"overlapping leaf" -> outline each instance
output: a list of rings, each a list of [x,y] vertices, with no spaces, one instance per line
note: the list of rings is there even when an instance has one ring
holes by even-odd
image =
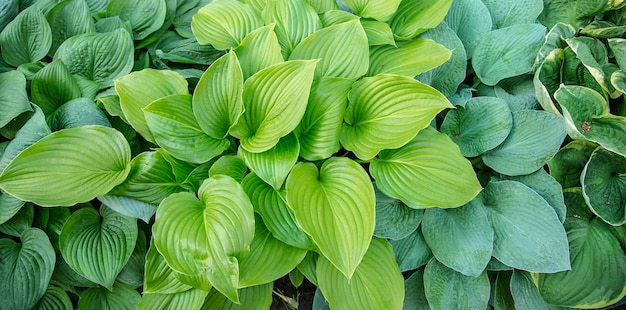
[[[431,309],[448,309],[452,308],[469,309],[481,309],[487,307],[489,301],[490,283],[485,270],[479,276],[475,277],[466,276],[447,267],[435,259],[431,259],[424,271],[424,287],[426,298]]]
[[[267,67],[284,61],[281,51],[281,47],[279,43],[278,38],[274,30],[275,26],[274,23],[266,26],[258,28],[248,34],[241,42],[239,46],[235,49],[242,69],[244,79],[246,79],[255,73]]]
[[[341,2],[353,11],[358,15],[365,18],[371,18],[376,19],[381,21],[385,21],[392,17],[398,8],[400,4],[401,0],[391,0],[393,1],[379,0],[370,1],[362,0],[346,0]]]
[[[263,17],[266,24],[275,23],[274,33],[275,31],[284,58],[288,59],[294,48],[303,40],[313,33],[322,28],[321,22],[314,8],[304,0],[280,0],[276,1],[268,1],[263,11]]]
[[[446,47],[430,39],[416,39],[405,43],[401,43],[396,47],[388,45],[375,46],[370,49],[370,65],[367,75],[372,76],[382,73],[395,74],[410,77],[412,78],[422,73],[437,67],[450,59],[451,53]]]
[[[237,0],[224,0],[212,2],[201,8],[196,15],[192,17],[191,28],[195,36],[200,44],[210,44],[219,50],[224,50],[237,47],[245,37],[249,33],[263,25],[263,18],[250,6]]]
[[[580,177],[582,185],[583,195],[587,204],[593,212],[606,222],[615,226],[623,225],[626,221],[626,157],[611,152],[605,149],[598,148],[591,156]]]
[[[452,3],[452,0],[438,0],[434,1],[430,0],[405,1],[401,1],[396,12],[388,22],[393,30],[397,39],[402,40],[408,40],[413,38],[423,32],[429,29],[434,28],[444,19]]]
[[[154,32],[158,30],[163,26],[167,12],[166,0],[111,0],[108,4],[106,10],[107,16],[118,16],[121,20],[129,22],[132,29],[133,39],[138,40],[142,40],[144,39]]]
[[[2,57],[5,62],[15,67],[17,67],[23,64],[32,63],[40,60],[46,56],[52,44],[52,33],[49,25],[40,9],[36,6],[33,6],[20,12],[4,29],[0,34],[0,44]]]
[[[4,73],[0,73],[0,110],[2,113],[0,116],[0,128],[2,128],[19,115],[27,111],[32,111],[26,91],[26,80],[23,74],[18,71],[11,71]]]

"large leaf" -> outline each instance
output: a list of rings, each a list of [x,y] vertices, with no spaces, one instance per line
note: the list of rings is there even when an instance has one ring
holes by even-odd
[[[401,0],[391,0],[393,1],[381,0],[368,1],[362,0],[345,0],[341,2],[349,8],[358,15],[365,18],[371,18],[376,19],[381,21],[385,21],[392,17],[398,8],[400,4]]]
[[[0,292],[5,298],[2,307],[8,309],[31,309],[45,293],[54,269],[56,259],[54,250],[48,238],[44,232],[37,228],[30,228],[21,235],[21,245],[10,239],[0,239],[0,274],[3,284],[0,288]]]
[[[532,189],[548,202],[557,214],[562,224],[564,222],[566,214],[566,208],[563,196],[563,187],[550,175],[554,172],[550,168],[550,174],[543,169],[540,169],[528,175],[514,176],[503,176],[502,180],[511,180],[520,182]],[[580,180],[580,171],[577,176]]]
[[[274,30],[275,24],[271,24],[266,26],[258,28],[250,33],[242,40],[240,44],[235,50],[239,59],[244,79],[246,79],[255,73],[267,67],[284,61],[278,39]]]
[[[309,234],[322,253],[346,278],[350,280],[366,252],[375,226],[375,193],[367,172],[355,162],[347,158],[341,157],[333,157],[325,162],[319,170],[314,164],[301,162],[294,167],[286,182],[287,200],[294,212],[296,220],[305,232]]]
[[[246,310],[269,309],[272,303],[273,298],[273,283],[269,283],[267,284],[244,288],[239,290],[240,299],[239,303],[235,304],[217,291],[213,290],[210,292],[200,310]]]
[[[424,237],[437,260],[450,268],[467,276],[477,277],[484,271],[491,258],[493,252],[494,232],[490,225],[484,208],[479,205],[468,204],[462,207],[447,210],[436,208],[426,210],[421,225]]]
[[[418,226],[421,222],[424,213],[423,210],[418,210],[410,208],[402,202],[396,199],[387,196],[375,187],[376,201],[376,223],[374,235],[380,238],[388,238],[392,240],[399,240],[408,236],[415,231]]]
[[[365,74],[368,68],[369,51],[367,36],[361,24],[357,18],[350,21],[330,26],[317,31],[307,37],[298,44],[290,55],[289,60],[304,59],[320,59],[314,74],[318,78],[323,76],[334,77],[340,77],[352,79],[357,78]]]
[[[31,91],[32,101],[39,106],[46,115],[52,114],[58,107],[71,100],[81,97],[81,91],[79,86],[72,76],[72,74],[63,61],[59,60],[55,60],[36,73],[31,83]]]
[[[449,60],[452,52],[442,45],[430,39],[416,39],[405,43],[400,43],[397,47],[389,45],[383,45],[370,48],[370,63],[367,75],[372,76],[382,73],[396,74],[406,76],[412,78],[422,73],[437,67]]]
[[[544,0],[544,9],[538,18],[542,23],[550,27],[559,22],[570,24],[577,28],[584,26],[595,16],[603,12],[614,8],[622,4],[622,1],[602,0],[577,0],[573,1],[569,0]]]
[[[583,195],[587,204],[593,212],[606,222],[612,225],[617,226],[626,223],[626,157],[611,152],[602,148],[598,148],[591,156],[582,173],[580,178],[582,183]]]
[[[236,125],[231,128],[231,134],[241,140],[241,146],[248,151],[257,153],[266,151],[278,143],[279,139],[294,130],[305,112],[310,89],[317,60],[308,61],[289,61],[271,66],[258,72],[245,81],[243,94],[244,112]]]
[[[286,275],[298,265],[305,257],[307,250],[294,247],[286,244],[275,238],[265,226],[261,218],[257,216],[255,223],[255,234],[250,246],[250,252],[245,258],[240,261],[240,278],[239,287],[246,287],[270,283]]]
[[[469,157],[473,157],[478,156],[498,146],[507,138],[513,125],[513,121],[511,113],[506,101],[493,97],[474,97],[467,101],[464,106],[455,109],[448,112],[441,126],[440,130],[451,138],[459,147],[463,155]]]
[[[131,310],[136,308],[141,299],[140,294],[135,290],[122,284],[116,283],[112,289],[109,289],[101,287],[89,288],[81,293],[78,303],[78,309],[92,309],[96,308],[104,310]]]
[[[206,134],[216,139],[222,139],[226,137],[230,129],[238,120],[243,111],[243,101],[242,97],[243,89],[243,80],[242,70],[238,61],[237,55],[231,51],[214,62],[201,77],[196,87],[192,101],[193,105],[193,113],[199,124]]]
[[[484,84],[489,85],[495,85],[502,79],[523,74],[529,72],[535,60],[536,55],[543,43],[546,32],[546,28],[539,24],[518,24],[512,26],[492,31],[485,35],[477,46],[473,54],[472,65],[477,75]]]
[[[468,59],[471,58],[477,45],[486,34],[492,30],[492,26],[491,15],[488,9],[481,0],[458,0],[453,2],[444,20],[447,25],[455,32],[463,43]]]
[[[237,47],[245,37],[249,33],[263,25],[263,20],[259,14],[250,6],[237,0],[224,0],[220,1],[214,1],[201,8],[192,18],[191,27],[193,33],[200,44],[210,44],[219,50],[224,50]]]
[[[429,127],[423,130],[410,142],[399,149],[382,151],[377,158],[373,159],[370,166],[370,172],[376,181],[379,189],[388,196],[401,200],[412,208],[428,208],[437,206],[443,208],[457,207],[466,203],[477,195],[481,188],[470,162],[462,156],[457,146],[446,136]]]
[[[92,81],[100,83],[104,86],[110,86],[115,79],[130,73],[133,67],[134,59],[133,41],[129,33],[123,29],[119,29],[114,31],[106,33],[96,33],[76,35],[62,43],[57,50],[54,56],[55,60],[60,59],[66,64],[72,74],[78,75]]]
[[[564,194],[568,212],[564,225],[568,235],[571,264],[571,270],[552,274],[533,274],[534,281],[544,299],[549,303],[553,305],[576,308],[601,308],[615,303],[623,298],[626,293],[626,257],[623,246],[623,232],[618,239],[618,228],[612,227],[596,217],[588,210],[580,188],[566,190]]]
[[[32,63],[40,60],[46,56],[52,44],[52,33],[50,27],[43,14],[37,6],[32,6],[20,12],[4,29],[0,34],[0,47],[3,60],[8,64],[17,67],[23,64]]]
[[[154,244],[172,269],[187,275],[197,275],[209,280],[216,289],[228,296],[229,300],[238,301],[239,260],[246,255],[254,234],[254,222],[253,207],[241,186],[228,176],[218,175],[206,180],[199,189],[199,199],[189,193],[179,193],[171,195],[163,201],[157,211],[155,223],[153,227]]]
[[[125,179],[130,170],[130,149],[123,135],[114,129],[100,126],[88,126],[85,127],[65,129],[54,133],[40,140],[20,153],[12,160],[0,175],[0,188],[12,195],[26,201],[32,201],[43,206],[67,206],[82,202],[86,202],[97,196],[105,194]]]
[[[502,144],[493,149],[482,154],[482,158],[485,164],[500,173],[513,176],[532,173],[540,168],[557,153],[566,135],[565,126],[563,119],[551,113],[543,111],[527,110],[514,112],[512,115],[513,119],[513,126],[509,134]]]
[[[192,289],[192,287],[179,281],[176,277],[174,271],[169,267],[161,254],[157,250],[153,243],[152,243],[146,255],[145,274],[143,292],[147,294],[173,294],[183,292]]]
[[[263,17],[266,24],[275,23],[274,31],[278,39],[281,49],[283,57],[287,60],[295,47],[303,40],[311,34],[322,28],[321,22],[314,8],[308,4],[305,0],[279,0],[277,1],[269,1],[263,11]]]
[[[200,309],[209,293],[210,292],[198,289],[192,288],[191,289],[181,292],[170,294],[144,294],[136,309],[139,310],[148,310],[155,309],[166,310],[189,309]]]
[[[424,273],[424,288],[427,299],[431,309],[484,309],[488,307],[490,286],[486,271],[483,271],[479,276],[475,277],[466,276],[451,269],[433,258],[426,266]]]
[[[445,17],[453,1],[451,0],[414,0],[416,1],[402,0],[396,12],[388,22],[393,30],[395,37],[400,40],[408,40],[431,28],[435,28]]]
[[[255,211],[260,214],[267,228],[275,238],[289,245],[300,248],[313,250],[316,248],[311,239],[296,222],[293,210],[287,204],[284,191],[277,190],[265,182],[253,173],[249,173],[243,180],[241,184],[249,197],[254,207]]]
[[[188,85],[186,80],[179,74],[173,71],[165,70],[144,69],[119,78],[115,82],[115,89],[120,99],[120,105],[124,115],[129,124],[140,134],[147,140],[154,143],[154,139],[147,125],[143,111],[143,108],[155,100],[174,94],[188,94]],[[146,88],[145,85],[152,85],[153,87]]]
[[[340,78],[327,78],[325,77],[316,82],[312,87],[307,107],[302,119],[295,131],[300,143],[300,156],[310,161],[324,159],[330,157],[340,149],[339,137],[343,121],[344,113],[348,103],[348,95],[353,84],[352,80]]]
[[[495,0],[482,0],[489,10],[493,24],[493,29],[499,29],[518,24],[528,24],[536,22],[537,18],[543,10],[543,0],[537,0],[521,1],[509,0],[501,1]]]
[[[373,238],[363,259],[355,271],[352,279],[346,279],[343,273],[336,269],[332,263],[323,257],[317,262],[317,274],[319,287],[332,309],[401,309],[404,298],[404,280],[396,263],[392,249],[388,242],[383,239]]]
[[[503,263],[514,268],[534,272],[542,272],[551,273],[570,269],[566,234],[554,209],[535,191],[516,181],[501,181],[497,182],[490,182],[476,199],[469,204],[484,205],[490,223],[495,233],[493,256]],[[521,209],[519,205],[525,205]]]
[[[426,128],[437,113],[452,106],[446,98],[436,90],[411,78],[393,75],[382,74],[372,77],[364,78],[354,84],[350,95],[348,107],[344,115],[345,123],[342,128],[340,140],[344,148],[353,152],[361,159],[370,160],[382,150],[398,148],[406,144],[416,136],[420,130]]]
[[[134,249],[138,234],[136,220],[119,214],[103,206],[99,214],[95,209],[87,207],[75,212],[66,222],[60,236],[60,249],[66,262],[79,274],[89,280],[111,289],[117,276],[129,259]]]
[[[52,55],[64,41],[75,35],[87,33],[95,32],[94,23],[90,8],[85,0],[71,0],[59,2],[51,9],[46,16],[51,28],[52,34],[52,43],[49,54]]]
[[[240,147],[239,154],[243,158],[250,169],[253,172],[260,178],[277,190],[281,188],[291,169],[297,163],[300,146],[297,137],[293,134],[289,134],[281,139],[273,148],[261,153],[255,153],[249,152]]]
[[[27,111],[32,111],[26,91],[26,80],[23,74],[16,70],[4,73],[0,73],[0,110],[2,113],[0,116],[0,128],[2,128],[19,115]]]
[[[144,40],[147,36],[160,29],[163,24],[166,17],[167,9],[165,0],[110,0],[106,10],[107,16],[118,16],[121,20],[128,21],[132,27],[133,39],[136,40]]]
[[[230,146],[230,142],[225,139],[215,139],[205,133],[199,125],[194,116],[192,108],[192,96],[188,94],[175,94],[155,100],[143,109],[146,121],[155,142],[171,155],[176,158],[185,161],[198,164],[206,162],[219,155]]]

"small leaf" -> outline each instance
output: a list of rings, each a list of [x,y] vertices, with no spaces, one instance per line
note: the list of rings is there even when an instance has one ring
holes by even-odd
[[[396,258],[396,260],[402,272],[414,270],[426,264],[433,256],[429,247],[424,238],[421,228],[417,228],[405,238],[398,240],[390,240],[390,244],[392,245]]]
[[[294,130],[305,111],[310,88],[317,60],[310,61],[290,61],[274,65],[257,72],[244,83],[243,99],[245,111],[237,124],[231,130],[231,134],[241,140],[241,146],[248,151],[257,153],[267,151],[278,143],[279,139]]]
[[[402,40],[409,40],[429,29],[434,28],[444,19],[453,1],[451,0],[421,0],[413,1],[403,0],[400,4],[396,12],[388,22],[393,30],[397,39]]]
[[[583,195],[587,204],[593,212],[610,225],[617,226],[626,223],[626,157],[611,152],[602,148],[598,148],[591,156],[580,177],[582,185]]]
[[[10,219],[21,209],[25,202],[14,197],[6,193],[0,191],[0,225],[6,222]]]
[[[9,23],[5,27],[0,34],[0,47],[3,60],[8,64],[17,67],[23,64],[37,62],[46,56],[52,44],[52,33],[49,25],[40,9],[36,6],[32,6],[27,9],[23,10]]]
[[[366,252],[375,226],[375,196],[372,184],[366,171],[356,163],[348,158],[334,157],[325,162],[319,170],[314,164],[301,162],[294,167],[286,182],[287,200],[294,212],[297,222],[312,239],[326,258],[350,280]],[[348,188],[345,184],[352,184]]]
[[[382,151],[377,158],[373,159],[370,165],[370,172],[380,190],[388,196],[401,200],[412,208],[426,208],[435,207],[448,208],[461,206],[477,195],[481,188],[470,162],[462,156],[457,146],[443,134],[439,133],[430,127],[423,130],[410,142],[399,149]]]
[[[418,310],[431,310],[425,295],[423,275],[424,275],[424,269],[419,269],[414,273],[407,279],[405,281],[405,297],[403,306],[402,310],[407,310],[411,309]]]
[[[290,55],[289,60],[306,59],[320,59],[315,71],[316,78],[325,76],[330,77],[339,77],[351,79],[357,78],[363,75],[367,72],[369,54],[367,36],[358,18],[350,21],[330,26],[319,30],[310,35],[299,43]]]
[[[117,276],[129,259],[134,249],[138,234],[136,220],[121,215],[103,206],[99,214],[95,209],[87,207],[73,213],[63,227],[60,237],[60,243],[61,251],[66,262],[80,275],[111,290]]]
[[[410,208],[405,204],[399,200],[387,196],[375,187],[376,201],[376,224],[374,234],[374,236],[381,238],[388,238],[392,240],[399,240],[406,237],[416,230],[416,229],[421,222],[424,212],[421,210],[417,210]]]
[[[133,128],[147,140],[154,143],[154,139],[147,125],[143,111],[143,108],[155,100],[171,95],[178,94],[188,94],[188,82],[179,74],[173,71],[163,70],[145,69],[143,70],[134,72],[120,78],[115,81],[115,89],[120,99],[120,105],[125,117]],[[144,85],[151,85],[154,87],[146,88]]]
[[[388,242],[383,239],[373,238],[363,259],[355,271],[353,279],[348,279],[329,261],[321,257],[317,265],[318,285],[332,309],[401,309],[404,297],[404,280],[396,264],[392,249]]]
[[[65,129],[54,133],[40,140],[17,155],[4,170],[0,176],[0,187],[12,195],[26,201],[31,201],[43,206],[68,206],[81,202],[86,202],[109,191],[124,180],[130,171],[130,149],[123,135],[114,129],[100,126],[89,126],[85,127]]]
[[[424,288],[427,299],[431,309],[449,309],[453,308],[460,309],[480,309],[487,308],[489,301],[490,283],[485,270],[477,277],[466,276],[447,267],[433,258],[427,265],[424,271]]]
[[[36,305],[36,309],[41,310],[70,310],[74,309],[72,302],[65,290],[57,286],[49,285],[45,293]]]
[[[305,0],[281,0],[277,1],[268,1],[263,11],[263,17],[266,24],[275,23],[274,31],[278,39],[281,49],[283,57],[287,60],[295,47],[303,40],[311,34],[322,28],[321,22],[314,8],[309,5]]]
[[[23,74],[16,70],[0,74],[0,111],[2,111],[2,115],[0,115],[0,128],[5,126],[19,115],[28,111],[32,111],[26,90],[26,80]]]
[[[276,145],[267,151],[260,153],[255,153],[249,152],[242,148],[239,149],[239,155],[243,158],[250,169],[254,173],[277,190],[281,188],[291,169],[297,163],[300,146],[297,137],[293,134],[290,134],[280,139]]]
[[[481,0],[458,0],[453,2],[444,21],[458,36],[463,43],[468,59],[472,58],[475,49],[483,37],[492,30],[492,25],[491,16],[489,10]]]
[[[597,144],[584,140],[574,140],[560,149],[558,153],[548,162],[549,171],[551,176],[559,182],[563,188],[580,187],[580,176],[590,157],[593,151],[597,148]]]
[[[161,28],[165,20],[167,12],[167,6],[166,1],[162,0],[110,0],[110,1],[106,8],[107,16],[118,16],[122,20],[130,23],[134,40],[142,40]]]
[[[502,144],[493,149],[482,154],[482,159],[486,165],[500,173],[511,176],[528,174],[533,172],[545,165],[547,161],[553,157],[557,152],[566,135],[564,123],[561,118],[549,112],[532,110],[516,111],[512,114],[513,120],[513,126],[509,134]]]
[[[0,272],[0,276],[3,280],[3,284],[0,288],[0,294],[6,298],[2,305],[8,309],[31,309],[45,293],[54,269],[56,259],[54,250],[48,238],[44,232],[37,228],[30,228],[21,235],[21,244],[7,238],[0,239]]]
[[[264,25],[261,17],[252,7],[239,1],[231,0],[224,0],[212,2],[203,7],[192,17],[191,28],[195,36],[200,44],[210,44],[219,50],[224,50],[237,47],[248,33]]]
[[[33,205],[29,203],[24,206],[11,218],[7,221],[0,225],[0,232],[7,235],[15,237],[20,237],[25,231],[33,226],[34,214],[34,209]]]
[[[284,61],[278,39],[274,31],[275,25],[271,24],[266,26],[258,28],[247,35],[241,42],[239,46],[235,49],[243,72],[244,79],[247,79],[255,73],[267,67]]]
[[[388,45],[375,46],[370,49],[370,65],[367,75],[372,76],[383,73],[394,74],[405,76],[412,78],[422,73],[438,67],[450,59],[451,53],[446,47],[429,39],[416,39],[405,43],[401,43],[396,47]]]
[[[376,0],[372,1],[358,0],[345,0],[341,2],[349,8],[358,15],[364,18],[371,18],[382,21],[386,21],[391,18],[398,8],[400,4],[401,0],[393,0],[389,1],[385,0]]]
[[[122,284],[116,283],[115,284],[112,289],[108,289],[101,287],[89,288],[81,293],[78,303],[78,307],[81,309],[91,309],[98,308],[104,310],[130,310],[135,309],[141,300],[141,296],[137,291]]]
[[[340,140],[344,148],[353,152],[361,159],[369,160],[378,154],[381,150],[398,148],[406,144],[416,136],[419,131],[427,127],[436,114],[444,109],[452,106],[444,96],[434,89],[411,78],[393,75],[376,75],[378,76],[364,78],[354,84],[350,95],[348,107],[344,115],[345,123],[342,128]]]

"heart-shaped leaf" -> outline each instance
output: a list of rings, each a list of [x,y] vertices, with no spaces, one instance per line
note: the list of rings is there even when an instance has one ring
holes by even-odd
[[[372,76],[383,73],[394,74],[405,76],[412,78],[422,73],[438,67],[450,59],[451,53],[446,47],[430,39],[417,39],[404,43],[400,43],[397,47],[389,45],[382,45],[370,48],[370,65],[367,75]]]
[[[453,1],[451,0],[426,0],[406,1],[401,1],[396,12],[388,22],[390,25],[397,39],[402,40],[408,40],[429,29],[434,28],[439,25],[446,15]]]
[[[23,74],[16,70],[3,73],[0,74],[0,110],[4,112],[0,116],[0,128],[2,128],[19,115],[27,111],[32,111],[26,90],[26,80]]]
[[[204,131],[208,135],[215,139],[222,139],[227,137],[229,130],[238,120],[243,111],[243,101],[242,97],[243,87],[243,79],[242,70],[238,61],[237,55],[231,51],[214,62],[201,77],[196,87],[192,101],[193,107],[193,113],[199,125]]]
[[[294,167],[286,182],[287,200],[294,212],[297,222],[307,234],[311,237],[322,253],[346,278],[350,279],[367,251],[375,225],[375,196],[372,184],[366,171],[352,160],[342,157],[333,157],[325,162],[319,170],[314,164],[301,162]]]
[[[275,23],[274,31],[278,39],[282,52],[283,58],[288,59],[294,48],[303,40],[311,34],[322,28],[321,22],[314,8],[304,0],[281,0],[277,1],[268,1],[263,10],[263,17],[266,24]]]
[[[61,130],[47,136],[20,153],[13,159],[0,175],[0,187],[11,195],[26,201],[31,201],[43,206],[68,206],[81,202],[86,202],[109,191],[124,180],[130,171],[130,147],[122,134],[114,129],[100,126],[88,126]]]
[[[249,33],[262,26],[263,26],[263,20],[256,10],[244,3],[234,0],[226,0],[212,2],[203,7],[192,17],[191,28],[195,36],[200,44],[210,44],[219,50],[224,50],[237,47],[245,37]]]
[[[427,265],[424,271],[424,287],[426,298],[431,309],[449,309],[453,308],[470,309],[480,309],[487,308],[489,302],[490,290],[490,283],[485,270],[479,276],[475,277],[466,276],[451,269],[433,258]]]
[[[246,79],[255,73],[267,67],[284,61],[278,39],[274,30],[275,24],[271,24],[266,26],[258,28],[247,35],[235,50],[237,54],[242,70],[244,79]]]
[[[598,148],[591,156],[580,177],[582,183],[583,195],[587,204],[593,212],[606,222],[614,226],[618,226],[626,223],[626,157],[614,153],[602,148]]]
[[[94,20],[93,19],[90,8],[85,0],[74,0],[70,1],[65,1],[58,3],[48,12],[46,16],[51,28],[52,34],[52,43],[49,54],[52,55],[63,42],[73,36],[81,34],[95,32]]]
[[[33,63],[40,60],[46,56],[52,44],[52,34],[50,26],[41,10],[36,6],[32,6],[22,11],[9,23],[5,27],[0,34],[0,45],[2,57],[5,62],[15,67],[28,63]]]
[[[45,292],[53,272],[56,260],[54,249],[45,233],[37,228],[30,228],[21,235],[21,245],[10,239],[0,239],[0,276],[3,280],[3,284],[0,288],[0,293],[6,298],[2,305],[8,309],[29,309],[33,307]]]
[[[245,81],[243,94],[244,106],[245,111],[239,121],[231,130],[231,134],[241,140],[241,146],[248,151],[257,153],[266,151],[278,143],[279,139],[294,130],[305,112],[310,89],[317,60],[308,61],[290,61],[274,65],[259,71]]]
[[[384,149],[393,149],[401,147],[413,139],[419,131],[427,127],[435,116],[444,109],[453,107],[443,95],[433,88],[411,78],[394,75],[380,75],[364,78],[355,83],[350,94],[349,104],[344,116],[345,123],[342,128],[340,139],[342,145],[347,149],[355,153],[360,159],[369,160]]]
[[[401,309],[404,298],[404,280],[397,265],[392,248],[387,241],[383,239],[373,238],[363,259],[355,271],[352,279],[346,279],[343,273],[336,269],[334,264],[321,256],[317,265],[317,274],[319,287],[332,309]]]
[[[297,137],[293,134],[290,134],[280,139],[276,145],[267,151],[260,153],[255,153],[249,152],[242,148],[239,149],[239,154],[246,162],[251,171],[255,173],[260,178],[273,187],[278,190],[281,188],[291,169],[297,163],[300,146]]]
[[[43,310],[70,310],[74,309],[72,302],[68,295],[66,291],[59,287],[51,285],[49,285],[45,293],[36,305],[36,309]]]
[[[345,0],[341,2],[349,8],[358,15],[365,18],[371,18],[376,19],[382,21],[386,21],[391,18],[398,8],[401,0],[393,0],[389,1],[385,0],[376,0],[372,1],[360,0]]]
[[[80,298],[78,302],[78,307],[81,309],[91,309],[98,308],[104,310],[131,310],[136,308],[141,299],[141,295],[135,290],[122,284],[116,283],[112,288],[108,289],[100,287],[90,288],[84,291],[80,294]]]
[[[388,196],[399,199],[412,208],[426,208],[435,207],[448,208],[461,206],[476,196],[481,188],[470,162],[462,156],[458,147],[445,135],[430,127],[426,127],[412,141],[399,149],[382,151],[377,158],[373,159],[370,166],[370,173],[374,178],[379,189]]]
[[[111,0],[106,9],[107,16],[118,16],[122,20],[130,23],[134,40],[142,40],[161,28],[165,20],[167,12],[167,5],[165,0]]]
[[[492,24],[490,12],[482,0],[460,0],[453,1],[448,13],[443,21],[456,33],[462,42],[468,59],[472,58],[475,48],[483,37],[492,30]]]
[[[64,259],[74,270],[82,276],[111,290],[117,276],[129,259],[135,247],[138,232],[136,220],[117,213],[106,207],[101,207],[100,214],[93,208],[85,207],[72,214],[63,227],[60,237],[60,248]]]

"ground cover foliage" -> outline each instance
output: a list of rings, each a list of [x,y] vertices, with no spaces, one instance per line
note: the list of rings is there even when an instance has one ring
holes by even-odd
[[[626,23],[622,1],[360,0],[66,0],[0,1],[0,295],[5,297],[0,309],[260,309],[299,307],[299,293],[283,295],[285,280],[295,287],[316,287],[313,309],[526,309],[599,308],[619,305],[626,294],[626,118]]]

